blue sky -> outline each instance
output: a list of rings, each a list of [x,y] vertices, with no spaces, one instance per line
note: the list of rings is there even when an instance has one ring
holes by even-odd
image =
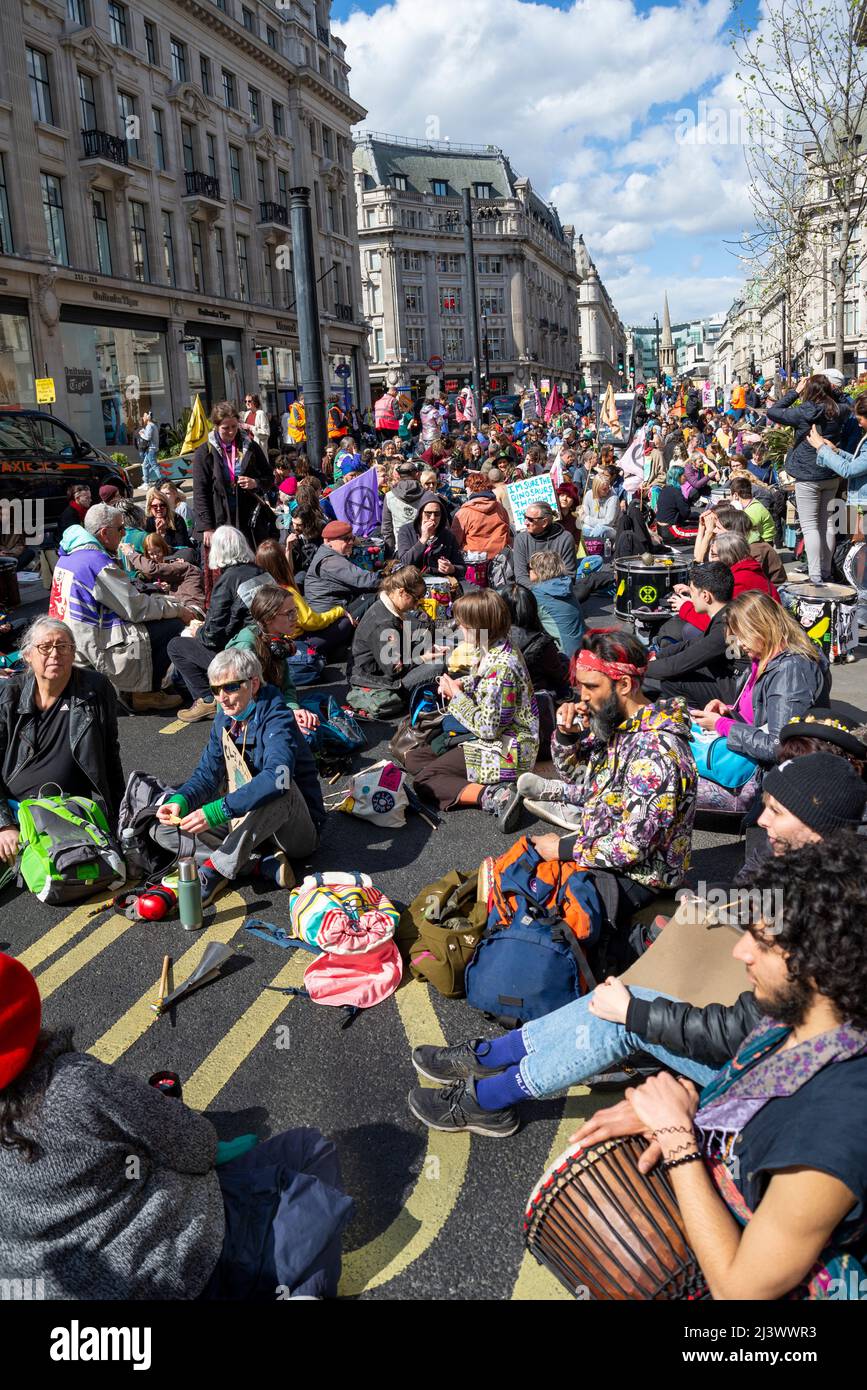
[[[367,127],[423,139],[434,129],[454,142],[493,143],[506,150],[517,172],[528,175],[538,194],[556,203],[562,219],[579,229],[625,322],[648,322],[667,288],[674,320],[726,310],[743,282],[743,269],[724,243],[736,240],[750,220],[742,148],[708,139],[698,119],[702,100],[713,110],[737,111],[732,25],[756,20],[756,0],[733,11],[728,0],[674,0],[659,5],[640,0],[560,0],[560,4],[510,0],[400,0],[338,0],[332,10],[334,29],[347,44],[352,94],[368,108]]]

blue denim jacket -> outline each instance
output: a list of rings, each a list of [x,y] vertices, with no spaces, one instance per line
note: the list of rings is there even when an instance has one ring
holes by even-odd
[[[856,505],[867,506],[867,434],[863,434],[860,440],[854,454],[841,450],[837,452],[827,445],[820,448],[817,454],[817,462],[838,475],[849,480],[848,503]]]

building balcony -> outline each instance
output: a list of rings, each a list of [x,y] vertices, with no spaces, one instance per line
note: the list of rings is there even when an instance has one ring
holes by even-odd
[[[109,172],[122,168],[127,169],[129,163],[127,141],[123,138],[98,129],[90,129],[81,131],[84,151],[81,162],[90,166],[107,166]]]
[[[316,27],[318,40],[327,48],[330,48],[330,36],[329,29],[321,24],[317,23]]]
[[[335,306],[335,313],[338,320],[351,323],[354,318],[353,309],[351,305],[337,303]]]
[[[224,203],[221,195],[220,180],[199,170],[187,170],[185,174],[186,190],[182,197],[183,202],[211,219],[223,211]]]
[[[272,224],[285,228],[289,227],[289,212],[285,205],[274,202],[261,202],[259,206],[259,221],[260,225]]]

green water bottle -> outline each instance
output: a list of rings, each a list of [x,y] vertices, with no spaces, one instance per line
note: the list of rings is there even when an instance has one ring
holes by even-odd
[[[203,921],[201,887],[196,863],[194,859],[188,858],[179,861],[177,890],[180,920],[185,930],[194,930],[202,927]]]

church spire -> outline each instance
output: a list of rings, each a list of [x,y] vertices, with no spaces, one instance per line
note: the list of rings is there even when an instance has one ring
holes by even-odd
[[[673,344],[669,306],[666,292],[664,298],[664,308],[662,334],[662,346],[670,348]]]
[[[664,308],[662,332],[659,356],[660,360],[660,369],[662,374],[674,378],[677,374],[677,349],[673,339],[668,301],[666,292],[664,299]]]

